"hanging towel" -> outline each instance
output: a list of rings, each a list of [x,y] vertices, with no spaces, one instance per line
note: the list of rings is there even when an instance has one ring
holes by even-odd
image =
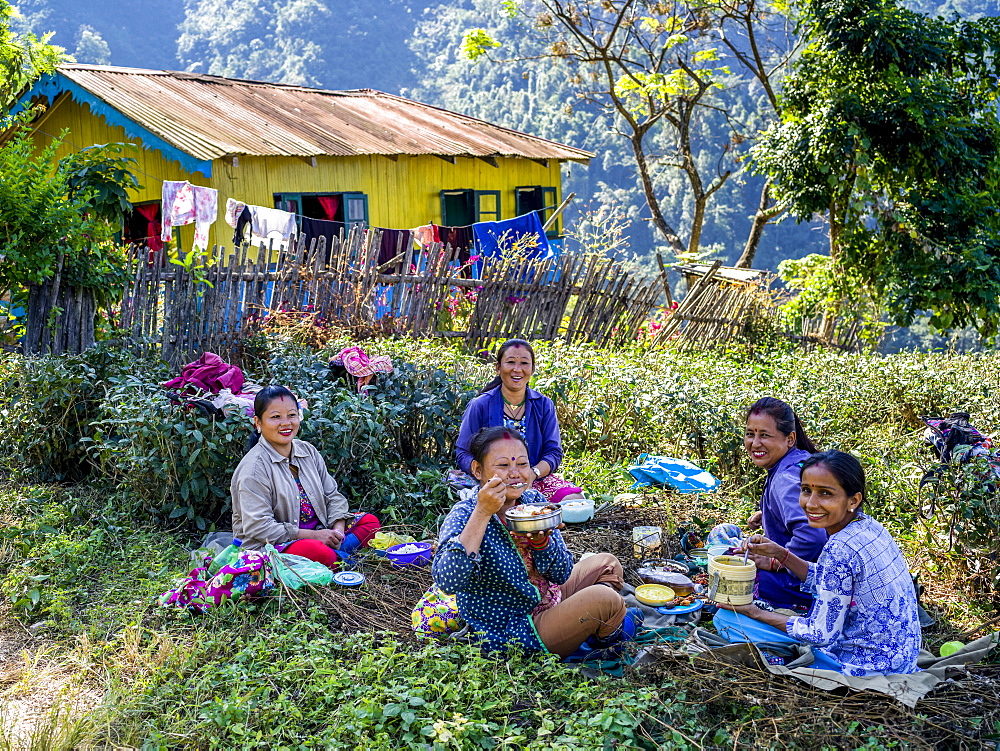
[[[192,185],[187,181],[164,181],[162,188],[162,226],[161,239],[166,242],[172,239],[172,227],[195,223],[194,248],[204,251],[208,246],[208,232],[217,217],[218,205],[218,193],[216,189]]]
[[[472,226],[451,227],[431,225],[437,233],[441,243],[454,249],[459,249],[459,259],[464,263],[468,261],[470,257],[472,248],[475,242]]]
[[[326,237],[326,249],[329,250],[334,239],[346,231],[346,223],[333,221],[302,217],[301,220],[301,231],[306,243],[306,247],[309,247],[313,238]]]
[[[296,218],[295,214],[277,209],[255,206],[249,206],[252,221],[251,228],[253,236],[262,240],[267,240],[273,235],[278,235],[282,241],[286,241],[297,232]]]
[[[381,231],[381,242],[379,251],[376,262],[376,266],[381,266],[394,258],[401,253],[405,254],[412,243],[412,233],[408,230],[398,230],[382,228],[374,228]]]
[[[246,206],[245,202],[237,201],[229,197],[226,204],[225,219],[227,224],[235,229],[237,226],[238,220]]]
[[[472,225],[477,253],[484,256],[496,256],[512,249],[518,241],[526,236],[530,236],[528,243],[534,246],[526,249],[527,258],[538,259],[548,258],[554,255],[550,247],[540,218],[536,210],[512,219],[494,222],[480,222]]]
[[[438,232],[438,227],[432,224],[427,224],[412,230],[415,241],[420,248],[424,248],[433,243],[437,243],[441,242]]]

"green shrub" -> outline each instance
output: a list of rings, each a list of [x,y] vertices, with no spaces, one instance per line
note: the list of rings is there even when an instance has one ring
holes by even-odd
[[[105,477],[143,502],[146,509],[168,523],[191,522],[201,531],[220,520],[230,507],[229,486],[233,472],[244,452],[246,440],[251,430],[250,420],[233,409],[224,420],[216,420],[172,402],[162,388],[139,377],[127,376],[110,385],[99,419],[95,420],[91,455]]]
[[[162,374],[155,362],[137,358],[127,351],[111,343],[101,343],[80,355],[32,357],[9,355],[0,363],[0,443],[0,455],[7,459],[9,468],[43,481],[74,482],[82,479],[89,474],[88,443],[93,439],[93,422],[108,398],[108,388],[129,372],[142,372],[148,380]]]

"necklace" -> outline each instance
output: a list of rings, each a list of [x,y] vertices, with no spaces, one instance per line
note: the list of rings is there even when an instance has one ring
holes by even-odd
[[[526,392],[524,398],[519,404],[515,404],[509,401],[503,393],[501,392],[502,399],[506,405],[511,407],[516,410],[524,406],[526,402],[527,397]]]

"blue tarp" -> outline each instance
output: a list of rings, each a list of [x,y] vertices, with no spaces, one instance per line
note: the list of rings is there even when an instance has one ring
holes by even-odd
[[[649,455],[645,453],[639,456],[637,466],[631,467],[628,472],[636,479],[632,489],[655,484],[660,485],[667,485],[682,493],[710,492],[716,490],[722,482],[708,472],[688,461],[676,458]]]

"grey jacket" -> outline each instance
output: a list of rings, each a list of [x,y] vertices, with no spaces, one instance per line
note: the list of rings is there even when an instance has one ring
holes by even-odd
[[[297,540],[300,516],[299,492],[287,458],[278,453],[263,437],[243,458],[234,473],[231,484],[234,536],[242,540],[247,549],[260,549],[267,543],[275,544]],[[307,442],[293,440],[292,458],[298,469],[299,479],[310,500],[323,528],[330,528],[337,520],[353,518],[348,509],[348,500],[339,492],[337,484],[326,468],[325,462],[315,447]]]

